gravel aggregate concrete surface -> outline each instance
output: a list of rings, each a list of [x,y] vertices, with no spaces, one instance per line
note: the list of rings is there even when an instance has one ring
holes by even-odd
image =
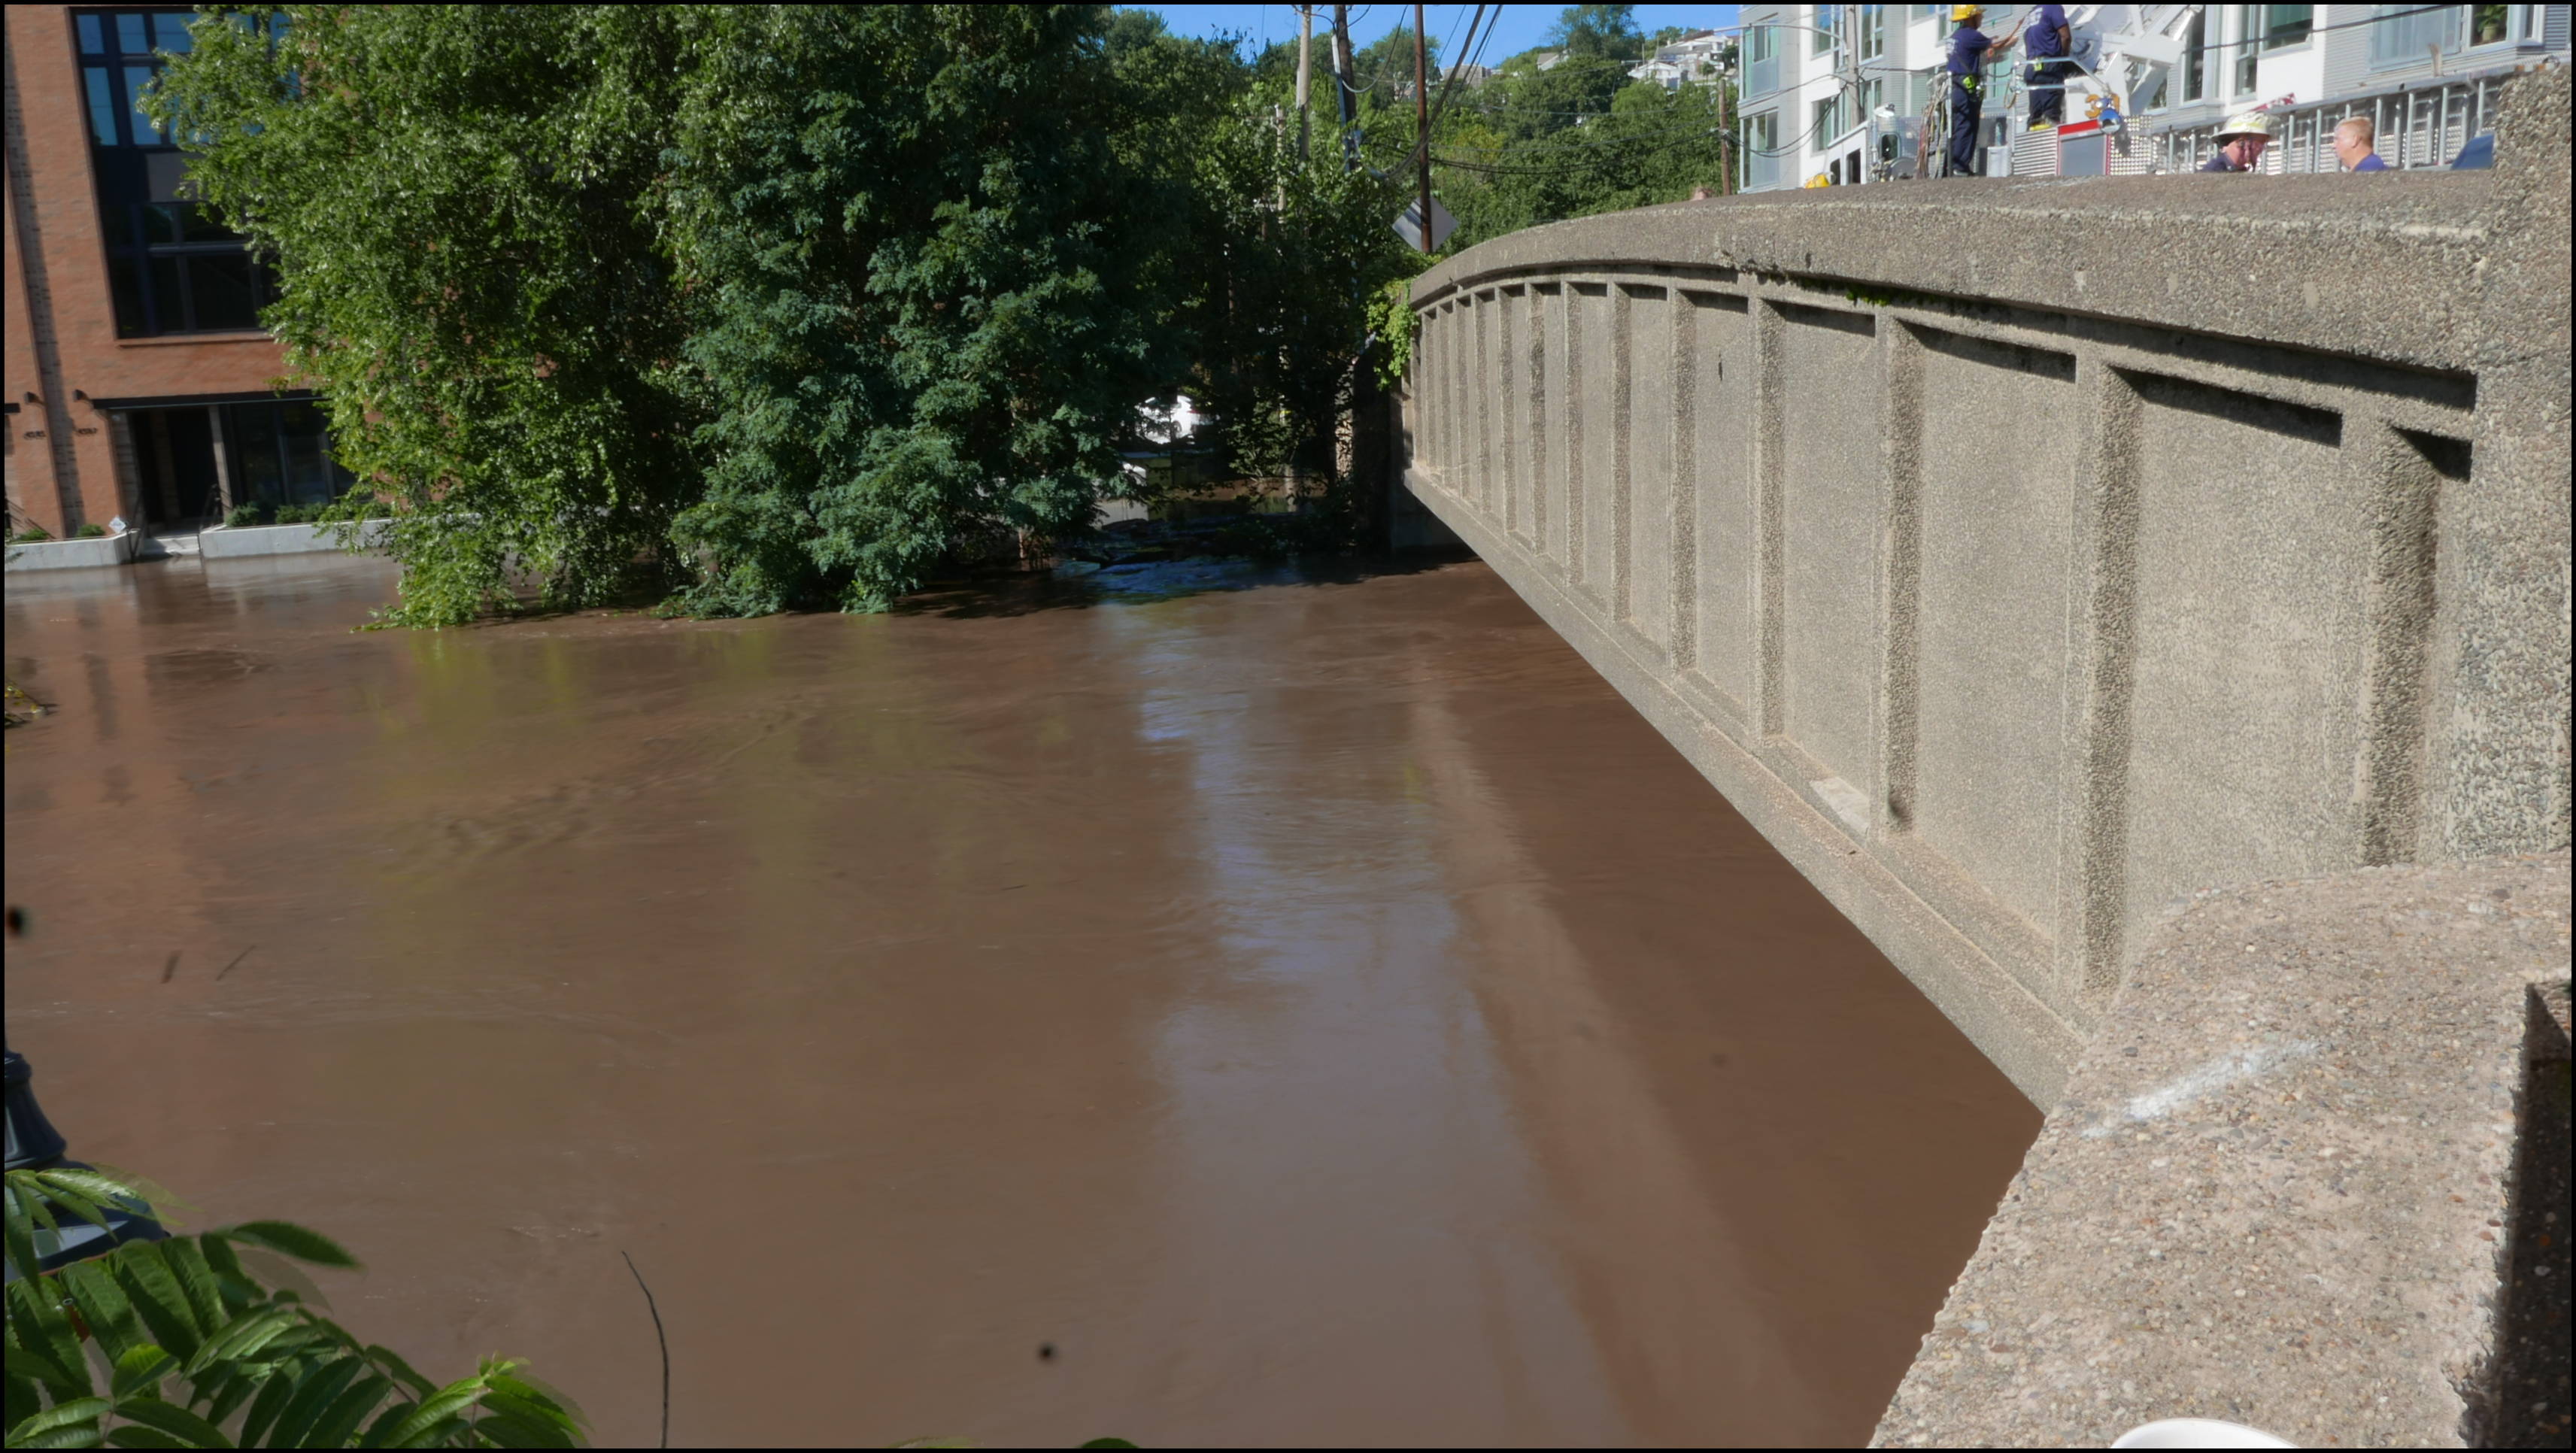
[[[1880,1425],[1872,1446],[2100,1446],[2149,1420],[2208,1416],[2259,1428],[2302,1446],[2566,1446],[2566,1116],[2570,858],[2567,850],[2441,866],[2395,866],[2210,891],[2158,927],[2073,1075]]]

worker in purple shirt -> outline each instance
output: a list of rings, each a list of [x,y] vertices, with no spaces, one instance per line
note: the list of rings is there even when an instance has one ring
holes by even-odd
[[[2029,96],[2029,124],[2032,129],[2057,126],[2064,118],[2064,79],[2075,70],[2071,62],[2062,58],[2071,54],[2072,37],[2062,4],[2037,5],[2024,22],[2024,53],[2031,61],[2025,76]]]
[[[1947,68],[1950,84],[1951,133],[1948,144],[1947,175],[1974,176],[1977,132],[1982,118],[1984,82],[1983,69],[1991,52],[2009,51],[2014,42],[2010,35],[1996,42],[1977,29],[1984,17],[1983,6],[1971,4],[1954,5],[1951,17],[1958,27],[1949,38]]]
[[[2389,165],[2375,153],[2375,125],[2370,117],[2353,115],[2337,125],[2332,134],[2332,147],[2345,170],[2358,173],[2390,170]]]

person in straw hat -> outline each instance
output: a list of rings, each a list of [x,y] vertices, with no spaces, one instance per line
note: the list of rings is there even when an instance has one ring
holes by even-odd
[[[2247,111],[2230,118],[2216,135],[2220,145],[2215,155],[2198,169],[2203,172],[2247,172],[2255,170],[2273,134],[2271,118],[2258,111]]]

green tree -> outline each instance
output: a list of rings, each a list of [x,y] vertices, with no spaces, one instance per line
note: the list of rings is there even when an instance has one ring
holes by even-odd
[[[1416,73],[1415,34],[1409,27],[1400,25],[1374,41],[1356,49],[1353,59],[1354,83],[1377,107],[1394,108],[1400,103],[1408,117],[1412,109],[1411,95]],[[1426,45],[1425,62],[1435,75],[1443,61],[1440,38],[1433,34]]]
[[[268,313],[299,376],[327,395],[343,460],[389,502],[404,624],[457,623],[524,593],[575,606],[648,585],[705,614],[887,605],[969,540],[1081,533],[1138,405],[1188,388],[1219,411],[1238,468],[1327,475],[1372,318],[1388,325],[1387,286],[1424,265],[1387,228],[1412,188],[1412,35],[1399,28],[1358,56],[1359,171],[1329,142],[1296,157],[1286,67],[1246,65],[1231,38],[1183,40],[1149,13],[1094,7],[418,6],[269,6],[204,21],[151,104],[190,137],[201,196],[279,266],[285,297]],[[1533,223],[1679,196],[1718,175],[1710,91],[1630,86],[1624,69],[1643,43],[1625,6],[1573,6],[1559,26],[1568,55],[1544,71],[1523,55],[1493,84],[1448,91],[1435,148],[1462,245]],[[1335,134],[1330,84],[1318,84],[1318,141]]]
[[[1648,43],[1634,20],[1634,6],[1626,4],[1581,4],[1565,7],[1549,35],[1550,43],[1564,50],[1570,58],[1596,58],[1635,63],[1645,55]]]
[[[154,106],[192,140],[191,185],[287,279],[282,299],[263,314],[298,378],[324,393],[341,462],[394,500],[389,548],[405,569],[396,621],[437,625],[465,620],[529,582],[555,603],[587,604],[668,572],[665,529],[696,492],[694,432],[704,408],[680,361],[684,316],[654,247],[655,222],[638,207],[659,165],[678,54],[669,18],[656,6],[257,6],[196,23],[194,52],[168,69]]]
[[[705,379],[715,414],[699,435],[711,458],[705,495],[672,528],[700,565],[688,598],[705,611],[751,612],[827,602],[874,610],[915,586],[965,529],[986,524],[1047,535],[1084,528],[1134,407],[1182,370],[1185,336],[1165,326],[1174,194],[1116,143],[1139,99],[1107,57],[1105,8],[1096,6],[720,7],[693,13],[671,173],[659,189],[666,236],[693,314],[685,355]]]

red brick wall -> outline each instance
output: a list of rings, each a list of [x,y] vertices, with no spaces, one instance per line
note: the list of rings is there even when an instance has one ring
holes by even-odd
[[[8,418],[13,503],[58,537],[80,523],[65,518],[56,482],[57,436],[68,428],[81,516],[90,521],[140,517],[132,501],[123,499],[107,417],[74,394],[96,399],[235,394],[264,390],[284,369],[280,348],[263,333],[119,340],[116,333],[89,157],[88,133],[69,6],[12,4],[5,7],[10,139],[5,311],[5,396],[21,408]],[[33,331],[42,306],[22,253],[37,248],[61,374],[50,393]],[[32,224],[32,237],[21,237],[22,223]]]

